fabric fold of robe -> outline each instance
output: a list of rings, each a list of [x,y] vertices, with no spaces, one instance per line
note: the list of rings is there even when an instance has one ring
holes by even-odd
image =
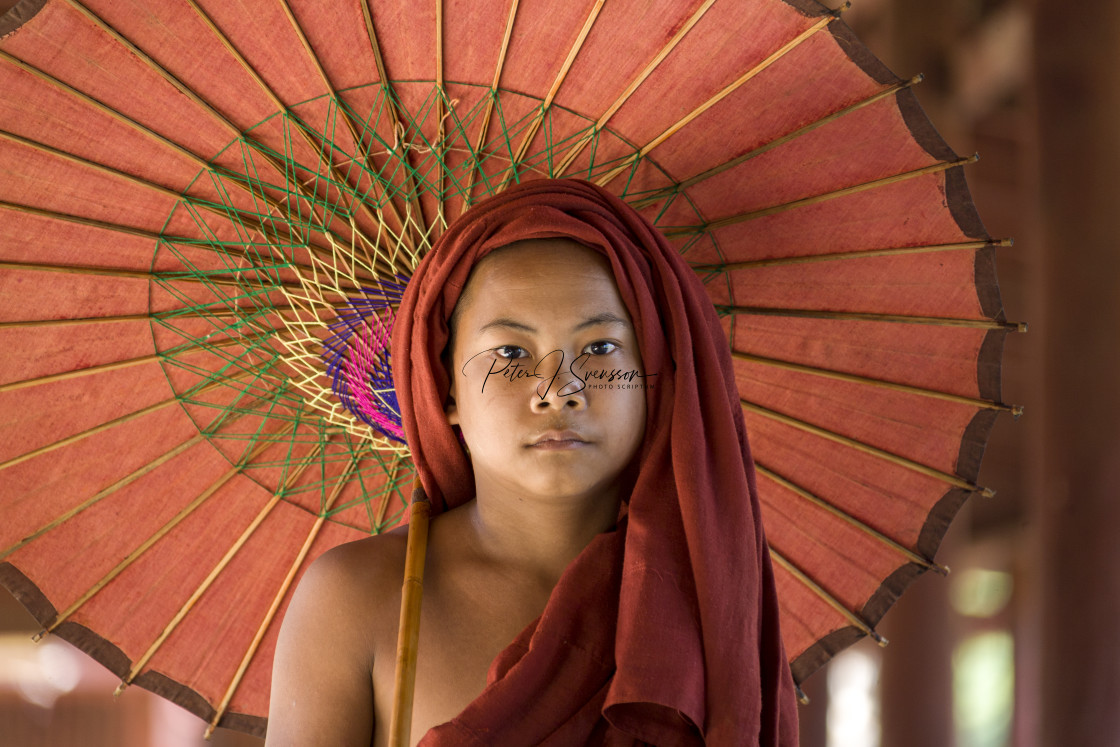
[[[424,745],[517,744],[797,745],[796,695],[780,636],[778,606],[747,439],[727,342],[719,319],[699,279],[684,260],[648,222],[618,198],[589,183],[573,180],[535,180],[513,187],[473,207],[446,231],[418,266],[406,290],[393,331],[394,378],[406,437],[420,478],[436,513],[474,498],[470,460],[443,414],[449,381],[441,356],[448,340],[448,320],[474,266],[488,252],[520,240],[566,237],[605,255],[637,332],[646,376],[647,425],[625,517],[616,530],[597,537],[564,573],[542,616],[496,659],[487,689],[457,719],[428,733]],[[485,729],[503,728],[501,738]]]

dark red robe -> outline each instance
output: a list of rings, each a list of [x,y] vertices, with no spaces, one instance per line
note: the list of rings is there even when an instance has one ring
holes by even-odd
[[[587,182],[539,180],[516,186],[476,206],[454,223],[420,263],[404,295],[393,333],[393,369],[405,433],[434,513],[473,499],[473,478],[469,459],[443,414],[449,376],[440,359],[448,337],[447,322],[474,265],[490,251],[518,240],[567,237],[602,252],[610,262],[618,288],[636,328],[646,374],[656,373],[646,391],[648,420],[625,516],[616,529],[598,536],[565,571],[542,614],[493,662],[486,690],[454,720],[427,733],[422,745],[560,745],[652,743],[658,745],[797,745],[796,695],[781,639],[773,574],[762,526],[754,472],[725,332],[696,273],[649,223],[618,198]]]

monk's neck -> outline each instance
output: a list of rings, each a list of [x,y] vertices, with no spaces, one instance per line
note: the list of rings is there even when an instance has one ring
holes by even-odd
[[[476,540],[479,554],[491,561],[533,571],[556,580],[568,565],[596,535],[613,527],[617,519],[619,503],[616,493],[563,501],[537,500],[531,497],[512,495],[497,491],[487,491],[481,485],[478,498],[467,507],[471,533]]]

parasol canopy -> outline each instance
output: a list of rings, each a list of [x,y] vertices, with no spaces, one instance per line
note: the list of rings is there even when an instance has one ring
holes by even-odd
[[[999,370],[1006,323],[995,279],[994,246],[970,202],[961,159],[936,135],[910,88],[873,57],[834,12],[810,0],[691,1],[655,7],[637,0],[516,0],[486,4],[296,0],[205,1],[20,0],[0,23],[0,369],[0,578],[50,632],[73,642],[122,678],[166,696],[214,724],[263,734],[275,637],[292,587],[311,560],[333,545],[390,529],[402,520],[413,475],[392,391],[387,341],[396,302],[418,260],[444,228],[478,198],[527,179],[569,175],[606,186],[650,218],[696,269],[724,321],[751,441],[782,608],[783,639],[798,683],[873,627],[910,581],[929,568],[951,518],[972,493],[992,420],[1002,411]]]

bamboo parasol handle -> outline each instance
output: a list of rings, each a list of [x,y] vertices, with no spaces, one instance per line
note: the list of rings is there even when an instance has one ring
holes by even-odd
[[[427,547],[430,504],[418,480],[413,494],[407,544],[397,648],[397,654],[393,701],[389,732],[389,744],[393,747],[409,747],[414,694],[424,566]]]

